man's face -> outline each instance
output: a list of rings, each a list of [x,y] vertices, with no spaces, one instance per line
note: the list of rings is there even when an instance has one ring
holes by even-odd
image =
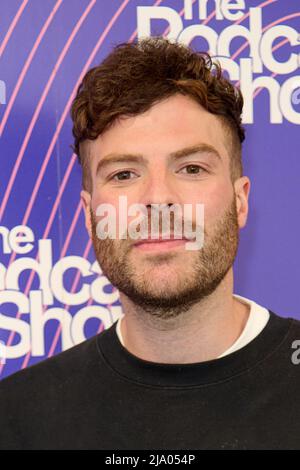
[[[189,98],[182,95],[176,95],[155,105],[148,111],[137,116],[119,120],[110,129],[93,141],[88,141],[85,147],[89,157],[93,189],[91,195],[85,191],[81,193],[86,213],[86,224],[93,241],[96,257],[104,273],[111,283],[134,302],[153,314],[169,317],[175,316],[213,292],[231,268],[238,248],[239,230],[246,223],[250,182],[247,177],[239,178],[233,185],[230,176],[230,162],[228,138],[218,118],[205,110]],[[188,204],[195,208],[199,203],[204,205],[204,246],[198,250],[187,250],[184,244],[161,249],[152,244],[151,251],[135,244],[132,238],[99,240],[96,233],[96,226],[100,218],[95,215],[99,204],[108,203],[116,208],[117,222],[119,218],[119,196],[127,196],[127,206],[137,203],[147,206],[154,204]],[[207,149],[176,158],[174,153],[182,150],[204,144]],[[138,161],[127,161],[125,154],[138,156]],[[120,162],[111,162],[116,155],[121,156]],[[107,166],[98,166],[104,160],[111,161]],[[193,219],[194,228],[198,221]],[[127,217],[128,224],[133,217]],[[213,149],[208,151],[208,145]]]

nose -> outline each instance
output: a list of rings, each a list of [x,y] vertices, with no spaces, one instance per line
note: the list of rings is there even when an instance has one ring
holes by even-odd
[[[148,227],[158,231],[159,234],[169,230],[174,233],[175,225],[175,217],[173,211],[172,213],[162,211],[169,208],[174,204],[181,206],[178,191],[178,185],[176,191],[175,182],[171,178],[166,175],[163,170],[156,169],[158,170],[151,176],[149,175],[142,188],[138,202],[147,208],[148,216]],[[181,216],[179,215],[180,222],[176,221],[181,225]],[[157,228],[152,228],[152,225]]]
[[[141,191],[139,203],[140,203],[148,207],[152,204],[157,204],[166,206],[170,206],[175,203],[179,203],[178,196],[175,187],[174,183],[170,181],[166,174],[161,170],[157,169],[154,175],[148,177]]]

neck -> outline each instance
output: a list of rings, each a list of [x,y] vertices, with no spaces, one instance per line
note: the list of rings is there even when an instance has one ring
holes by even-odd
[[[174,318],[166,319],[160,318],[150,315],[139,306],[135,304],[126,296],[120,292],[120,298],[125,315],[121,323],[121,331],[125,348],[134,355],[144,360],[160,363],[179,364],[208,361],[216,358],[232,345],[240,335],[246,324],[250,312],[249,307],[233,297],[233,272],[231,268],[223,280],[211,295],[195,304],[186,311]]]

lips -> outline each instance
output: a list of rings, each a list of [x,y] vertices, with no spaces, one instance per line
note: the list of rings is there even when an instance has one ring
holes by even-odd
[[[134,244],[133,248],[138,251],[143,252],[155,254],[165,252],[181,250],[185,247],[187,240],[186,238],[182,238],[164,239],[161,238],[156,240],[150,240],[148,239],[140,240]]]
[[[175,238],[175,237],[171,235],[169,238],[162,238],[162,236],[159,236],[161,237],[155,239],[151,238],[145,238],[137,240],[134,244],[135,245],[149,243],[158,243],[174,241],[180,240],[184,241],[189,241],[188,239],[184,237],[182,238]]]

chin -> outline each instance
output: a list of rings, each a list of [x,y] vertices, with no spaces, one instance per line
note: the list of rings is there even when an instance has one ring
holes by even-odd
[[[147,292],[152,296],[157,296],[163,295],[164,297],[168,297],[178,293],[182,284],[178,278],[170,279],[170,275],[167,280],[165,274],[156,273],[154,279],[149,280],[148,276],[143,279],[147,287]]]

